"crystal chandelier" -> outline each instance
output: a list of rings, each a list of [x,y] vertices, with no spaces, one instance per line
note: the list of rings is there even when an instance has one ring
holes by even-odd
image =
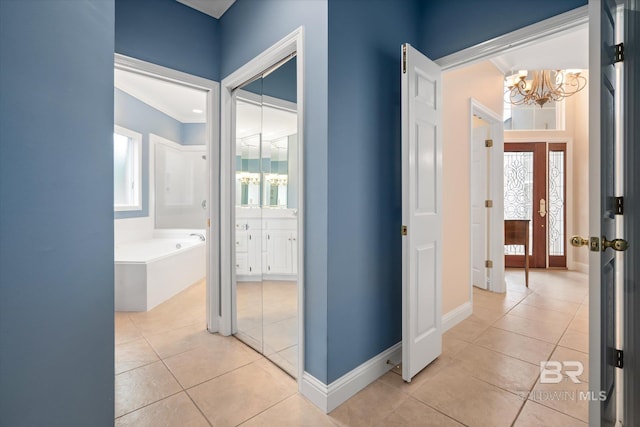
[[[512,104],[516,105],[537,103],[541,107],[546,103],[550,101],[558,101],[577,93],[585,87],[587,82],[585,77],[580,74],[580,70],[535,70],[531,71],[523,70],[517,72],[507,76],[505,80],[505,99]]]

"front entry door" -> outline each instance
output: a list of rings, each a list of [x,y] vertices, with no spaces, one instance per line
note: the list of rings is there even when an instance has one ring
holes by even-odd
[[[566,207],[567,172],[566,143],[530,142],[532,143],[504,143],[504,211],[505,219],[529,219],[529,266],[535,268],[558,267],[566,267],[566,222],[567,218]],[[523,246],[507,246],[505,250],[505,267],[524,267]]]
[[[529,227],[529,266],[536,268],[546,268],[547,229],[546,225],[547,201],[546,168],[546,142],[533,142],[531,143],[504,143],[504,198],[505,220],[520,219],[530,220]],[[524,267],[523,247],[506,247],[505,267]]]
[[[402,247],[403,265],[403,324],[402,354],[403,378],[407,382],[440,354],[442,347],[441,307],[442,255],[442,91],[440,67],[406,43],[402,48],[402,197],[403,243]]]

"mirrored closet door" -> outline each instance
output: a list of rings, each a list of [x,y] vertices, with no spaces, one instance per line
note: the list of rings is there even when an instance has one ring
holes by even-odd
[[[297,200],[298,192],[297,157],[296,58],[292,57],[234,91],[236,125],[235,130],[235,245],[236,289],[235,336],[260,352],[292,376],[297,376],[298,353],[297,234]]]

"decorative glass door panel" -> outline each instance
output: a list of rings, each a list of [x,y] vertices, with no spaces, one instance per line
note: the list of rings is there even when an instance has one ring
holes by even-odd
[[[522,151],[514,152],[504,152],[504,216],[505,220],[524,219],[530,220],[532,218],[533,196],[533,177],[534,179],[533,167],[534,159],[533,152],[526,152]],[[520,245],[505,245],[505,255],[518,255],[522,256],[524,253],[524,246]],[[530,221],[529,240],[529,255],[531,255],[533,247],[532,242],[533,235],[532,224]]]
[[[566,211],[565,207],[566,201],[566,144],[549,144],[548,163],[548,229],[549,267],[566,267]]]
[[[547,144],[543,142],[534,143],[505,143],[504,164],[504,219],[530,219],[529,242],[529,265],[534,268],[559,267],[566,267],[566,214],[565,210],[566,188],[566,144],[549,144],[547,153]],[[505,246],[505,267],[524,267],[524,246]]]

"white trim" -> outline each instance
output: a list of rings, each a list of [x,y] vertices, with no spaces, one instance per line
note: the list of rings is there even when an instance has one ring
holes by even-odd
[[[467,301],[443,315],[442,320],[442,329],[443,333],[447,331],[461,322],[473,314],[473,306],[471,301]]]
[[[300,388],[304,371],[304,220],[304,114],[304,28],[301,26],[222,80],[221,87],[221,141],[235,141],[235,130],[231,121],[235,114],[233,101],[235,88],[268,68],[290,54],[297,53],[297,93],[296,106],[298,117],[298,213],[297,217],[298,273],[298,383]],[[233,284],[235,280],[233,233],[235,220],[235,192],[233,176],[235,172],[235,144],[224,143],[220,145],[221,161],[220,185],[221,245],[220,257],[221,275],[221,301],[220,334],[229,335],[233,333],[233,310],[236,304]]]
[[[588,127],[589,145],[589,207],[589,236],[601,236],[601,163],[602,91],[603,87],[602,76],[602,0],[589,0],[589,22],[591,27],[589,33],[589,77],[592,87],[589,91],[589,113]],[[603,389],[603,382],[601,376],[601,369],[605,362],[602,357],[602,345],[601,334],[603,293],[601,287],[601,277],[602,269],[600,253],[589,251],[589,356],[589,391],[596,393]],[[589,425],[599,426],[602,421],[602,404],[598,399],[589,400]]]
[[[473,163],[471,145],[473,137],[473,116],[475,112],[491,125],[491,136],[493,140],[493,148],[490,155],[491,169],[489,179],[489,191],[488,198],[493,200],[493,205],[489,232],[488,235],[490,252],[488,259],[493,260],[493,268],[489,271],[490,283],[486,290],[498,293],[506,292],[504,257],[504,206],[503,183],[504,179],[503,164],[504,140],[504,131],[502,117],[497,113],[473,98],[470,98],[469,148],[470,164]],[[473,293],[472,270],[469,270],[469,301],[473,301]],[[472,263],[471,255],[472,245],[469,247],[470,267]],[[470,174],[470,189],[473,188],[472,178]],[[469,235],[472,236],[470,220],[469,227]],[[469,215],[471,219],[471,202]]]
[[[475,63],[506,52],[529,45],[574,28],[589,22],[588,6],[583,6],[545,20],[514,31],[443,57],[435,61],[445,71],[451,70]]]
[[[393,368],[400,360],[402,356],[402,344],[398,343],[381,353],[365,362],[336,380],[327,386],[307,372],[303,374],[300,388],[300,392],[308,399],[326,413],[330,412],[336,408],[384,374]]]
[[[114,57],[114,64],[115,68],[129,71],[177,83],[202,90],[206,92],[207,119],[206,126],[206,132],[207,158],[209,166],[208,193],[209,200],[208,209],[208,215],[211,219],[211,212],[219,212],[219,149],[220,143],[218,130],[219,126],[219,112],[220,84],[214,81],[116,53]],[[219,314],[217,308],[219,304],[219,273],[220,269],[219,258],[219,246],[209,243],[219,241],[219,223],[215,217],[209,226],[205,225],[207,254],[206,271],[207,282],[206,289],[207,328],[211,332],[218,332]],[[149,200],[149,215],[152,216],[151,200]],[[148,156],[151,158],[151,151]]]

